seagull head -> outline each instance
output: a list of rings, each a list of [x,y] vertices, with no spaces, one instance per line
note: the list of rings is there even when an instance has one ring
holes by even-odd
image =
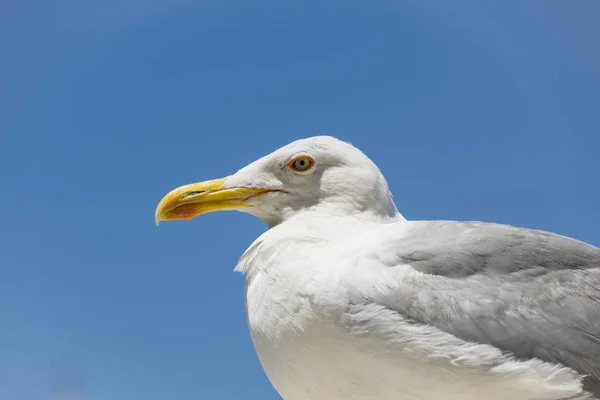
[[[245,212],[260,218],[270,227],[300,215],[311,215],[322,217],[351,215],[369,218],[392,219],[400,216],[393,201],[386,180],[378,168],[365,154],[350,144],[329,136],[317,136],[295,141],[249,164],[232,175],[218,179],[184,185],[169,192],[157,205],[154,221],[185,220],[210,212],[224,210],[235,210]]]

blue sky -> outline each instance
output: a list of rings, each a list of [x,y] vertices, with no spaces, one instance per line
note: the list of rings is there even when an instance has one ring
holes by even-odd
[[[73,389],[91,400],[278,399],[257,361],[246,327],[242,276],[231,272],[240,254],[265,229],[261,222],[241,213],[215,213],[187,222],[164,223],[157,229],[152,218],[156,204],[165,193],[180,184],[224,176],[294,139],[327,133],[355,143],[380,166],[391,186],[401,212],[409,219],[485,220],[553,231],[600,245],[600,132],[600,51],[600,2],[548,0],[490,2],[468,1],[266,1],[116,0],[92,2],[7,0],[0,5],[0,207],[4,213],[0,225],[0,399],[39,400]]]

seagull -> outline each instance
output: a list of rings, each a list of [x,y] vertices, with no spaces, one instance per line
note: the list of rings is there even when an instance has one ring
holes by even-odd
[[[543,231],[493,223],[449,221],[407,221],[398,211],[384,176],[371,159],[351,144],[329,136],[316,136],[293,142],[261,158],[228,177],[182,186],[168,193],[157,206],[154,221],[187,220],[211,211],[238,210],[260,218],[269,227],[241,256],[235,270],[246,275],[245,298],[248,327],[259,360],[272,385],[284,400],[499,400],[600,399],[600,249],[577,240]]]

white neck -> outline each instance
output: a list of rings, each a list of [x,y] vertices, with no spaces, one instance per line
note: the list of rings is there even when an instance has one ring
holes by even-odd
[[[360,213],[349,215],[343,213],[335,214],[324,214],[319,210],[305,210],[272,226],[258,238],[253,243],[240,258],[234,271],[250,274],[257,268],[267,267],[274,255],[285,256],[286,249],[302,247],[308,247],[347,240],[360,232],[385,224],[396,222],[402,222],[407,220],[399,213],[392,216],[384,216],[370,212]]]
[[[271,229],[285,223],[296,221],[316,220],[321,222],[325,225],[327,221],[336,220],[353,222],[374,223],[386,223],[392,221],[405,221],[406,219],[400,214],[392,201],[385,203],[380,208],[366,207],[362,207],[354,203],[347,203],[340,201],[326,201],[296,209],[290,206],[277,209],[275,213],[271,209],[253,208],[242,210],[259,218]]]

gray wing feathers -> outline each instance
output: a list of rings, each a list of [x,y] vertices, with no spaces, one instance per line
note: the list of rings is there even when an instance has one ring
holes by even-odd
[[[517,228],[505,225],[473,222],[436,222],[412,222],[415,232],[402,240],[402,247],[410,250],[398,252],[399,261],[408,263],[418,270],[425,273],[441,275],[452,278],[459,278],[475,274],[496,275],[504,275],[522,271],[528,274],[546,273],[548,269],[552,270],[596,268],[600,267],[600,249],[579,241],[547,232]]]
[[[426,323],[462,339],[491,345],[522,358],[536,357],[545,361],[561,363],[600,381],[600,249],[575,240],[545,232],[521,229],[503,225],[479,223],[439,222],[410,222],[410,233],[399,240],[387,240],[385,252],[395,251],[394,257],[385,256],[386,263],[391,267],[407,264],[430,277],[424,280],[422,276],[410,277],[384,291],[378,290],[368,294],[369,300],[389,308],[418,323]]]

